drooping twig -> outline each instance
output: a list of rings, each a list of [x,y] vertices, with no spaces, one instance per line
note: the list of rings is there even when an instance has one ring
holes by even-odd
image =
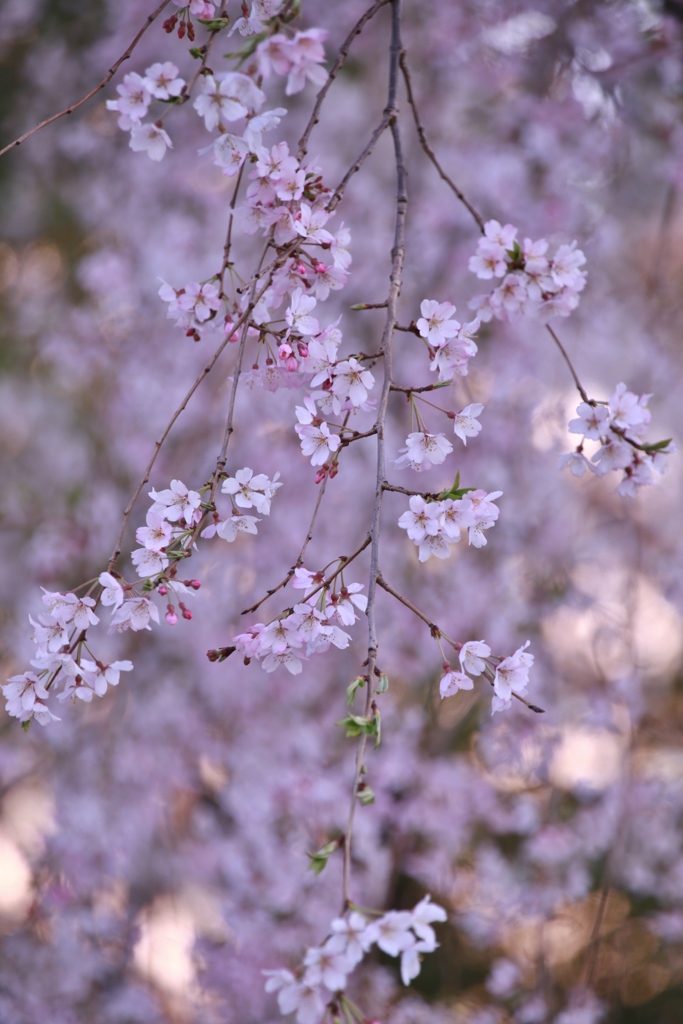
[[[408,101],[412,111],[415,124],[421,146],[444,182],[448,185],[476,222],[483,235],[484,232],[484,220],[444,170],[428,142],[425,131],[420,118],[413,91],[410,73],[407,62],[406,54],[403,49],[400,56],[400,65],[406,88]]]
[[[368,633],[367,683],[365,709],[366,718],[370,714],[373,698],[373,688],[378,646],[376,619],[376,596],[379,573],[379,544],[380,524],[385,475],[385,424],[392,379],[392,344],[395,325],[397,321],[397,303],[401,291],[403,266],[405,255],[405,225],[408,201],[404,160],[398,123],[397,92],[401,46],[400,28],[401,0],[391,0],[391,35],[388,97],[383,119],[390,128],[394,147],[397,180],[394,237],[386,319],[380,349],[383,359],[384,380],[376,418],[377,440],[377,469],[375,495],[370,532],[371,555],[367,605]],[[367,734],[361,736],[357,752],[349,813],[344,842],[343,889],[343,908],[348,907],[350,900],[350,873],[353,831],[358,791],[367,741]]]
[[[354,39],[359,35],[365,26],[383,6],[390,2],[390,0],[376,0],[375,4],[367,10],[354,26],[342,45],[326,80],[317,95],[311,116],[298,144],[297,159],[300,163],[307,151],[308,140],[313,129],[318,122],[320,110],[329,89],[345,62]]]
[[[109,83],[122,63],[129,59],[133,51],[144,34],[168,4],[171,0],[165,0],[149,15],[144,24],[126,50],[114,63],[100,82],[82,98],[55,114],[44,120],[0,150],[0,157],[12,149],[18,146],[36,132],[64,116],[69,115],[95,95]]]
[[[546,324],[546,329],[551,336],[562,355],[569,369],[574,381],[576,387],[585,403],[590,404],[594,404],[589,397],[581,383],[569,356],[553,328],[548,324]]]

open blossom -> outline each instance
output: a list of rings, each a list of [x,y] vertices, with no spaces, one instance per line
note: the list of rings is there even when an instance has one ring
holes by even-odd
[[[348,398],[353,406],[359,407],[367,400],[368,392],[374,385],[374,377],[370,371],[364,368],[355,357],[338,363],[335,368],[335,373],[332,385],[332,391],[338,398]]]
[[[416,543],[420,543],[428,536],[436,536],[440,530],[441,509],[439,503],[433,502],[428,503],[419,495],[410,496],[409,505],[409,510],[403,513],[398,521],[399,527],[407,530],[408,537]]]
[[[139,576],[145,578],[154,576],[160,573],[169,566],[169,558],[163,553],[157,550],[153,550],[148,548],[139,548],[132,552],[131,559]]]
[[[158,492],[154,489],[148,493],[155,503],[152,509],[158,512],[169,522],[176,522],[183,518],[187,523],[198,522],[201,517],[201,512],[199,507],[201,503],[201,498],[198,492],[189,489],[179,480],[172,480],[169,489]]]
[[[234,496],[235,503],[240,507],[245,508],[255,507],[260,515],[269,515],[272,497],[283,484],[277,482],[280,474],[276,473],[272,481],[263,474],[254,475],[249,466],[235,472],[234,477],[229,477],[224,481],[221,489],[223,493]]]
[[[230,543],[236,540],[238,533],[242,532],[254,535],[258,533],[256,524],[260,521],[254,516],[236,515],[224,520],[216,515],[213,522],[201,531],[201,537],[209,539],[216,535]]]
[[[440,695],[442,699],[455,694],[460,690],[471,690],[474,684],[470,678],[462,672],[452,671],[449,666],[449,670],[442,676],[439,686]]]
[[[100,598],[101,602],[104,606],[113,606],[115,610],[119,608],[124,600],[125,592],[121,584],[113,575],[108,572],[104,572],[100,574],[98,581],[103,588]]]
[[[171,140],[165,130],[155,124],[148,123],[144,124],[133,124],[129,144],[132,150],[138,152],[146,152],[153,161],[161,161],[165,155],[167,148],[173,148]]]
[[[170,523],[165,520],[153,506],[147,513],[145,527],[141,527],[136,530],[136,538],[139,543],[154,552],[158,552],[166,548],[172,539],[173,529]]]
[[[296,289],[291,296],[290,306],[286,312],[285,319],[290,328],[296,333],[304,335],[318,334],[320,330],[319,322],[310,315],[311,310],[315,308],[317,301],[314,297],[305,295],[302,289]]]
[[[531,641],[528,641],[512,655],[502,660],[496,668],[494,680],[494,689],[497,696],[504,701],[509,700],[513,692],[523,694],[527,689],[529,671],[534,661],[534,656],[525,652]]]
[[[339,436],[331,434],[328,424],[324,421],[320,421],[317,425],[313,423],[299,423],[294,427],[300,439],[302,453],[306,456],[311,458],[311,465],[316,466],[323,465],[328,459],[339,447],[341,440]]]
[[[484,672],[486,667],[485,659],[491,655],[491,650],[487,644],[483,641],[470,641],[462,645],[459,655],[460,662],[462,669],[472,675],[476,676]]]
[[[432,346],[440,346],[446,343],[448,339],[456,336],[460,328],[460,322],[451,319],[457,308],[449,302],[439,303],[434,300],[424,300],[420,305],[422,316],[417,322],[417,327],[422,337],[426,338]]]
[[[321,984],[333,992],[344,990],[346,983],[346,976],[354,967],[345,954],[334,950],[326,946],[309,948],[304,958],[304,965],[306,969],[304,976],[304,982],[312,986]]]
[[[146,116],[149,105],[152,99],[152,93],[145,80],[138,73],[132,72],[124,76],[123,82],[117,88],[119,99],[106,101],[108,109],[117,110],[126,121],[118,125],[126,130],[130,130],[133,124],[139,122]]]
[[[95,614],[93,610],[96,604],[95,600],[87,596],[80,598],[72,593],[63,594],[59,593],[44,592],[43,601],[47,606],[52,616],[61,626],[65,627],[72,622],[78,629],[83,630],[99,622],[99,618]]]
[[[327,948],[344,954],[348,962],[352,967],[360,963],[371,944],[365,936],[367,922],[358,912],[351,912],[345,917],[333,920],[331,926],[332,935],[325,944]]]
[[[129,660],[115,661],[110,664],[95,663],[82,658],[81,667],[92,676],[92,684],[94,689],[98,696],[103,696],[108,686],[118,686],[121,672],[128,672],[133,670],[133,664]]]
[[[467,437],[476,437],[483,427],[477,420],[484,408],[483,404],[478,403],[472,403],[464,408],[455,416],[454,423],[454,433],[467,445]]]
[[[408,436],[403,456],[394,461],[398,468],[410,467],[418,471],[427,470],[442,463],[448,454],[453,451],[453,446],[443,434],[432,434],[424,432],[413,432]]]
[[[577,408],[578,418],[571,420],[568,426],[570,432],[583,435],[589,440],[599,440],[606,432],[610,424],[610,415],[608,409],[603,405],[592,405],[581,402]]]
[[[159,616],[157,607],[152,601],[143,597],[134,597],[127,600],[117,609],[112,617],[109,632],[121,632],[130,628],[132,631],[151,630],[150,621],[159,624]]]
[[[155,63],[146,69],[143,81],[144,86],[153,97],[162,100],[166,100],[180,96],[185,83],[183,79],[178,77],[178,68],[171,62]]]
[[[237,72],[227,72],[222,74],[203,76],[201,83],[201,92],[194,101],[193,106],[204,120],[207,130],[211,131],[222,123],[235,121],[259,110],[266,98],[250,77]]]
[[[188,283],[177,298],[178,307],[182,312],[191,313],[196,321],[201,324],[211,317],[212,311],[217,311],[221,306],[218,286],[211,282],[201,284],[197,282]]]

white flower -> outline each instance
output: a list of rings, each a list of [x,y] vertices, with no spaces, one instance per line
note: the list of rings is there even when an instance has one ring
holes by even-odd
[[[470,641],[462,645],[459,655],[460,664],[462,668],[471,675],[477,676],[484,672],[486,667],[485,659],[491,655],[491,650],[487,644],[483,641]]]
[[[445,922],[447,918],[446,910],[439,905],[431,902],[431,898],[428,894],[415,906],[412,912],[412,927],[418,937],[426,943],[431,945],[433,950],[436,946],[436,937],[431,924],[435,922]]]
[[[431,345],[441,347],[447,340],[456,336],[461,326],[459,322],[450,319],[456,311],[456,307],[449,302],[439,303],[434,300],[424,300],[421,304],[422,317],[418,320],[416,325],[421,336],[427,339]]]
[[[394,463],[400,468],[405,468],[409,466],[417,471],[428,470],[434,465],[441,464],[444,460],[453,450],[451,442],[442,434],[432,434],[424,432],[413,432],[407,437],[405,454]]]
[[[336,452],[341,442],[340,438],[336,435],[331,434],[327,423],[323,421],[317,426],[298,423],[295,428],[300,440],[302,452],[306,457],[311,456],[311,465],[316,466],[324,464],[332,453]]]
[[[573,476],[582,477],[588,468],[594,472],[594,468],[584,455],[577,451],[560,455],[558,461],[558,468],[561,470],[568,466]]]
[[[304,976],[304,983],[312,987],[321,984],[333,992],[344,990],[346,982],[346,976],[354,967],[344,953],[337,952],[326,946],[309,948],[304,958],[304,965],[306,969]]]
[[[235,502],[239,507],[246,508],[255,507],[260,514],[269,516],[272,497],[283,484],[277,482],[280,473],[276,474],[272,482],[263,474],[254,475],[249,466],[235,472],[234,478],[230,477],[223,482],[222,493],[233,495]]]
[[[155,124],[148,123],[144,124],[133,124],[129,144],[132,150],[138,152],[146,151],[151,160],[158,162],[162,160],[165,155],[167,148],[173,148],[171,140],[165,130]]]
[[[147,513],[146,518],[147,526],[136,529],[136,540],[151,551],[158,552],[167,547],[171,540],[173,530],[171,526],[153,506]]]
[[[402,951],[400,967],[401,978],[404,985],[409,985],[411,981],[419,975],[421,967],[421,960],[420,953],[427,952],[433,952],[436,946],[424,941],[418,941],[413,938],[412,944]]]
[[[483,405],[479,403],[474,403],[467,406],[456,415],[454,421],[454,433],[467,445],[467,437],[476,437],[481,430],[482,426],[477,419],[484,409]]]
[[[218,536],[230,543],[234,542],[239,532],[243,532],[255,535],[258,533],[256,524],[259,520],[255,517],[251,516],[234,516],[221,522],[218,526],[216,530]],[[202,531],[202,536],[209,536],[210,526],[206,531]]]
[[[534,661],[534,655],[525,653],[531,641],[528,641],[512,655],[500,662],[496,669],[494,680],[494,689],[497,696],[503,701],[509,701],[512,692],[523,694],[527,689],[529,671]]]
[[[368,925],[365,934],[365,938],[368,944],[375,943],[386,953],[390,956],[397,956],[402,952],[412,946],[415,940],[411,931],[412,915],[409,911],[390,911],[384,916]]]
[[[102,572],[97,580],[103,588],[102,594],[100,596],[101,603],[105,606],[113,606],[115,610],[119,608],[124,601],[125,593],[123,588],[117,579],[108,572]]]
[[[116,686],[119,684],[121,672],[133,671],[133,663],[127,660],[121,661],[115,661],[108,665],[92,662],[85,659],[81,659],[81,666],[86,672],[90,673],[94,677],[92,683],[95,693],[99,696],[103,696],[107,689],[107,685]]]
[[[249,153],[249,146],[243,139],[230,133],[222,133],[216,139],[212,146],[214,154],[214,164],[222,168],[226,176],[234,176],[239,170]]]
[[[172,62],[156,63],[146,69],[143,85],[151,95],[158,99],[165,100],[179,96],[185,83],[183,79],[178,77],[178,68]]]
[[[325,944],[327,948],[344,954],[351,967],[356,966],[363,958],[365,953],[371,944],[366,937],[366,921],[358,912],[351,912],[348,917],[335,919],[331,925],[332,935]]]
[[[151,630],[150,620],[159,623],[159,616],[157,607],[149,599],[142,597],[134,597],[124,601],[114,614],[112,618],[108,633],[124,631],[129,628],[135,632],[143,629]]]
[[[285,315],[286,322],[295,333],[306,335],[313,335],[319,333],[320,329],[318,321],[313,317],[309,315],[311,310],[315,308],[317,300],[311,296],[305,295],[302,289],[298,288],[292,294],[289,307]]]
[[[340,362],[336,365],[332,388],[333,393],[340,398],[348,397],[353,406],[359,407],[367,400],[368,392],[374,385],[374,377],[370,371],[366,369],[354,358]]]
[[[461,672],[449,670],[441,679],[439,687],[441,699],[454,695],[460,690],[469,690],[473,689],[473,682],[468,676]]]
[[[587,403],[581,403],[577,408],[578,418],[570,421],[568,427],[570,432],[583,435],[587,438],[593,440],[599,440],[606,432],[609,425],[609,411],[605,406],[599,405],[593,406]]]
[[[139,548],[132,552],[131,556],[131,560],[136,567],[137,574],[143,578],[154,576],[162,572],[169,564],[169,560],[167,556],[161,552],[145,548]]]
[[[409,506],[409,511],[404,512],[398,520],[399,527],[406,529],[409,538],[419,545],[427,536],[436,536],[440,530],[441,509],[439,503],[433,502],[427,503],[419,494],[410,497]]]
[[[148,493],[155,503],[153,510],[160,512],[163,517],[170,522],[175,522],[183,518],[189,523],[199,520],[201,516],[197,515],[201,502],[201,498],[198,492],[189,489],[179,480],[172,480],[169,488],[158,493],[154,489]]]

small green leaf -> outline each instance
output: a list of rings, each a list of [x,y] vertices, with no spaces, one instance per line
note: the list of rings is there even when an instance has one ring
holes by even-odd
[[[371,787],[361,783],[358,788],[358,792],[357,793],[360,803],[364,806],[374,803],[375,799],[375,794]]]
[[[655,452],[664,450],[671,442],[672,438],[653,443],[643,444],[642,447],[644,451],[649,452]]]
[[[219,18],[209,19],[197,18],[197,21],[213,32],[219,31],[224,28],[227,28],[230,22],[228,18]]]
[[[224,57],[230,59],[239,59],[243,61],[253,54],[258,44],[267,37],[268,33],[263,32],[254,36],[250,37],[240,49],[236,51],[224,54]]]
[[[337,722],[336,725],[343,726],[346,730],[346,738],[356,738],[362,734],[371,735],[375,735],[377,731],[376,720],[376,715],[371,718],[359,715],[348,715],[347,717]]]
[[[341,846],[343,841],[341,837],[327,843],[316,852],[312,854],[308,852],[306,855],[310,862],[308,867],[318,876],[324,869],[330,856]]]
[[[188,50],[190,54],[193,58],[200,59],[204,56],[203,49],[199,47],[192,47]]]
[[[387,691],[389,686],[389,681],[387,675],[383,673],[380,676],[379,681],[376,692],[379,694]]]
[[[357,690],[364,687],[365,683],[365,679],[361,676],[357,676],[349,685],[346,692],[347,705],[351,705]]]
[[[29,731],[31,721],[30,719],[21,723],[21,726],[24,731],[27,732]]]

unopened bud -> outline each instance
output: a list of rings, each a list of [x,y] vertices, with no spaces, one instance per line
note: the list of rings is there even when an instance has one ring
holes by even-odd
[[[167,622],[171,625],[177,624],[178,619],[173,605],[169,603],[167,607],[167,611],[165,617]]]
[[[286,359],[286,367],[289,372],[296,372],[298,369],[298,363],[296,358],[293,354]]]
[[[159,586],[158,591],[161,596],[165,596],[168,592],[168,588],[164,585],[163,584]]]

